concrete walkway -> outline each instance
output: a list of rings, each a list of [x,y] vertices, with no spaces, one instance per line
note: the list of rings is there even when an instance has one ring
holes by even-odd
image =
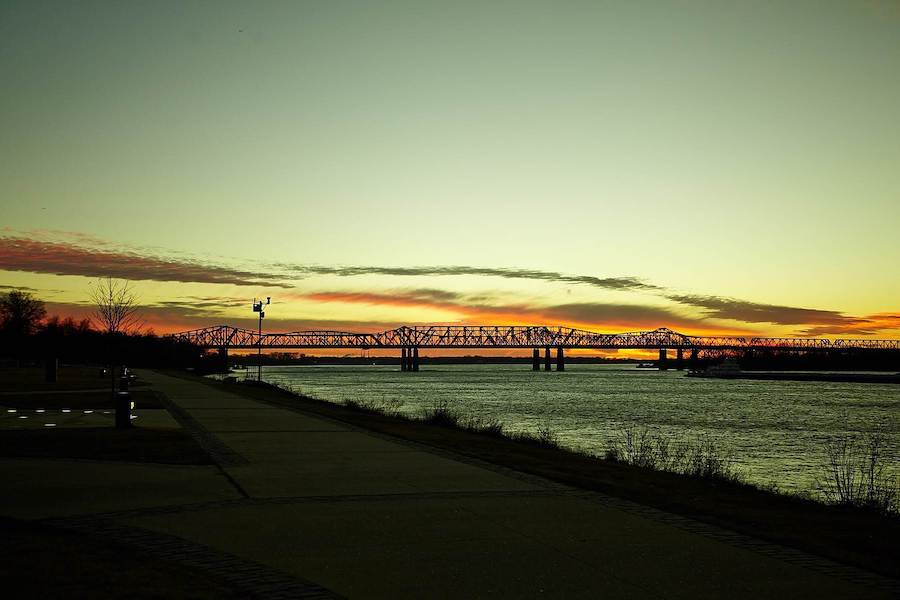
[[[11,482],[0,500],[0,514],[29,518],[57,517],[90,528],[101,522],[112,532],[133,531],[137,542],[151,545],[174,539],[268,568],[309,584],[310,597],[328,592],[351,598],[473,598],[477,597],[652,598],[893,598],[882,580],[808,556],[618,500],[440,454],[320,418],[262,404],[191,381],[145,372],[139,374],[173,403],[176,418],[195,432],[219,463],[219,467],[176,467],[72,461],[0,460],[4,482]],[[263,596],[288,597],[273,579]]]

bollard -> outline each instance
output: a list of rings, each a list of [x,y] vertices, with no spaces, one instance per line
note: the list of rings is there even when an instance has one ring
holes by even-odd
[[[126,391],[126,393],[129,389],[129,378],[125,375],[124,375],[120,378],[119,383],[119,389],[122,391]]]
[[[127,428],[131,427],[131,406],[130,393],[126,391],[120,391],[116,393],[115,400],[115,422],[116,428]]]

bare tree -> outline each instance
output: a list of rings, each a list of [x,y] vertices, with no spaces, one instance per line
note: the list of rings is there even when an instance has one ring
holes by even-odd
[[[98,280],[92,287],[90,293],[91,300],[95,307],[91,319],[96,322],[101,330],[110,334],[129,333],[140,328],[137,299],[130,282],[123,280],[117,280],[110,278]]]
[[[108,335],[109,366],[111,383],[111,390],[115,395],[115,363],[113,359],[118,336],[135,331],[140,328],[140,320],[138,314],[138,301],[129,281],[106,278],[98,280],[91,288],[90,295],[94,308],[91,320],[98,324],[100,329]]]

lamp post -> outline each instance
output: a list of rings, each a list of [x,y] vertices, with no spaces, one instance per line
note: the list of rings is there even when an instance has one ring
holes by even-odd
[[[253,299],[253,311],[259,313],[258,338],[257,347],[258,345],[258,368],[257,381],[261,383],[261,351],[262,339],[261,337],[262,333],[261,329],[262,325],[262,319],[264,318],[265,314],[263,307],[270,304],[271,298],[267,296],[265,304],[262,300]]]

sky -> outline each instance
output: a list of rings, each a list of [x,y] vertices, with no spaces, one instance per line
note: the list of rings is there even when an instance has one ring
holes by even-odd
[[[900,325],[900,1],[687,2],[226,2],[64,2],[3,0],[0,7],[0,290],[26,289],[45,301],[54,315],[89,315],[88,292],[99,276],[129,279],[138,294],[146,327],[162,333],[220,324],[253,325],[252,298],[272,296],[266,324],[268,330],[333,329],[368,331],[425,323],[548,324],[611,332],[667,327],[690,334],[899,338]]]

